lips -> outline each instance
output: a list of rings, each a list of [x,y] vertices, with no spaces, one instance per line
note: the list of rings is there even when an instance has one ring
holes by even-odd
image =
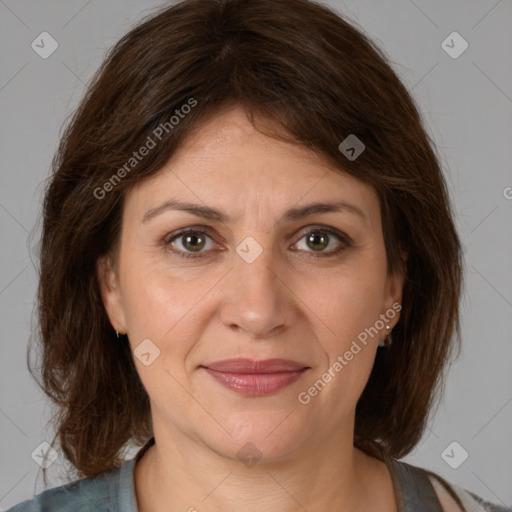
[[[298,380],[310,367],[294,361],[283,359],[270,359],[259,361],[241,358],[218,361],[201,367],[219,383],[225,387],[240,394],[248,396],[259,396],[274,393]]]
[[[297,371],[308,367],[307,366],[291,360],[281,359],[270,359],[258,361],[249,359],[239,358],[219,361],[205,365],[204,366],[212,370],[227,373],[256,374],[263,374],[289,372]]]

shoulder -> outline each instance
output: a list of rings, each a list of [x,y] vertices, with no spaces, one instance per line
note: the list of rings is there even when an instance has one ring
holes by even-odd
[[[394,459],[389,459],[388,463],[394,483],[400,512],[417,512],[421,511],[450,512],[512,512],[512,507],[501,506],[484,500],[470,491],[449,482],[434,472]]]
[[[466,512],[512,512],[512,507],[505,507],[486,501],[473,493],[457,485],[448,482],[438,475],[428,471],[428,477],[435,491],[444,512],[460,512],[462,509],[457,502],[454,496],[455,495],[464,507]]]
[[[119,509],[117,501],[120,469],[115,469],[100,475],[79,480],[57,487],[45,490],[34,497],[24,501],[7,510],[7,512],[88,512],[93,510],[100,512],[117,512]]]

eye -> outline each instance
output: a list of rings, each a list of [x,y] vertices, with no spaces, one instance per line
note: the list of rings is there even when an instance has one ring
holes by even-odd
[[[188,258],[200,257],[200,254],[197,255],[193,253],[202,253],[209,239],[213,245],[213,240],[206,232],[199,230],[190,230],[190,229],[177,234],[166,241],[166,245],[168,246],[170,251],[181,257]],[[178,250],[174,249],[173,246],[174,241],[178,241]],[[207,250],[213,248],[211,245]]]
[[[299,247],[299,249],[312,253],[311,255],[315,257],[327,257],[336,255],[351,245],[351,240],[347,235],[332,228],[326,227],[318,227],[320,228],[309,229],[295,245]],[[333,243],[333,239],[338,241],[337,247],[335,243],[333,249],[332,247]],[[305,243],[300,248],[300,242],[305,239]],[[324,250],[330,246],[332,250]],[[308,248],[313,250],[308,250]]]
[[[294,245],[299,246],[302,240],[305,239],[305,246],[297,248],[303,251],[314,257],[331,257],[336,255],[351,245],[351,239],[345,234],[333,228],[327,227],[316,227],[303,232],[301,238]],[[164,242],[168,250],[180,257],[185,258],[199,258],[214,248],[215,244],[212,237],[202,229],[192,229],[188,228],[169,237]],[[331,247],[327,252],[325,249]],[[338,244],[333,243],[337,240]]]

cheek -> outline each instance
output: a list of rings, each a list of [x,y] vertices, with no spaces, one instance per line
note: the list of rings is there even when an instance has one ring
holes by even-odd
[[[361,333],[375,325],[382,308],[382,300],[385,280],[377,268],[368,268],[363,272],[352,272],[348,275],[342,275],[338,278],[323,282],[324,286],[315,290],[311,298],[313,312],[328,326],[331,333],[329,340],[330,351],[335,350],[341,350]]]
[[[153,271],[148,272],[134,265],[130,267],[131,275],[127,275],[124,287],[124,298],[129,340],[138,374],[152,401],[161,411],[171,407],[186,408],[187,404],[182,387],[187,380],[185,363],[188,355],[193,348],[198,335],[195,330],[199,328],[196,323],[189,321],[200,296],[200,286],[185,282],[178,278],[166,276],[165,272]],[[145,353],[150,353],[145,362],[143,357]]]
[[[333,383],[332,392],[334,396],[338,396],[338,392],[347,399],[347,390],[355,402],[364,388],[372,369],[382,325],[377,324],[382,307],[382,295],[384,280],[379,269],[374,267],[359,273],[354,272],[350,275],[328,284],[323,289],[321,294],[318,289],[312,299],[314,311],[328,328],[328,335],[322,339],[323,348],[325,359],[320,372],[328,381]],[[330,376],[322,372],[330,372]]]
[[[139,260],[135,258],[127,259],[125,263],[122,286],[123,292],[123,308],[126,314],[128,331],[132,345],[136,345],[138,340],[142,340],[148,338],[154,341],[161,349],[165,347],[165,355],[171,350],[173,356],[177,350],[187,350],[186,343],[170,344],[170,340],[175,339],[179,335],[180,341],[185,341],[188,337],[183,333],[183,329],[188,325],[187,316],[193,312],[194,305],[198,303],[205,292],[206,284],[198,280],[186,280],[170,273],[168,268],[152,265],[144,261],[143,254]]]

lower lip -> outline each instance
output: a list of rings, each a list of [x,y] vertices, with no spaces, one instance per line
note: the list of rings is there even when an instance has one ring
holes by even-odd
[[[280,390],[296,381],[306,372],[307,368],[301,370],[295,371],[266,374],[251,374],[229,373],[213,370],[209,368],[204,368],[215,380],[227,388],[245,396],[260,396],[270,394]]]

